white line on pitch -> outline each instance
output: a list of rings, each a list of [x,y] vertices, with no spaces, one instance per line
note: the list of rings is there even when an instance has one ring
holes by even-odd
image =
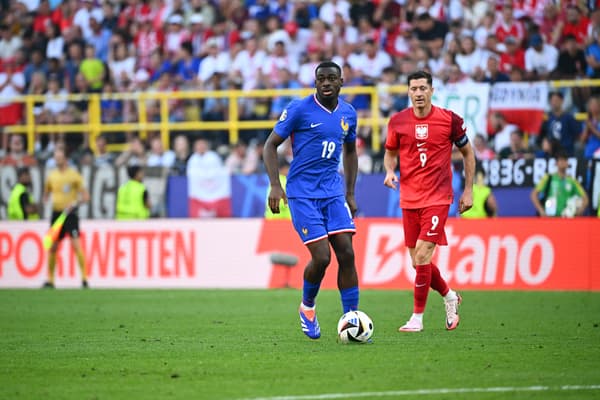
[[[564,385],[560,386],[538,386],[516,387],[499,387],[477,388],[450,388],[428,389],[406,390],[371,392],[341,393],[333,393],[309,395],[296,395],[248,398],[240,400],[317,400],[344,399],[374,397],[403,396],[428,395],[449,394],[474,393],[513,392],[533,392],[556,391],[575,391],[600,390],[600,385]]]

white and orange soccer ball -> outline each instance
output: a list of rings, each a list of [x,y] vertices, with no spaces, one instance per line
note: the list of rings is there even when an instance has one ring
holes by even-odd
[[[356,310],[357,311],[350,311],[342,315],[338,323],[337,329],[339,341],[343,343],[365,343],[369,342],[373,334],[374,328],[371,318],[364,312]]]

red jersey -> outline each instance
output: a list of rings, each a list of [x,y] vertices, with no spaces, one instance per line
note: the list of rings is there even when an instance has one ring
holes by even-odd
[[[422,208],[437,205],[447,205],[453,203],[451,156],[453,143],[466,136],[466,129],[463,119],[452,111],[432,105],[432,111],[424,118],[419,118],[415,116],[412,108],[408,108],[394,114],[389,121],[385,148],[389,150],[398,150],[400,177],[400,207],[409,209]]]

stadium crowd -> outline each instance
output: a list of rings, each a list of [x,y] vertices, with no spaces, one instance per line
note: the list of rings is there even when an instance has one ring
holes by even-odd
[[[526,81],[600,78],[600,1],[502,0],[497,1],[457,0],[333,0],[329,1],[283,0],[3,0],[0,24],[0,127],[23,122],[22,105],[8,101],[12,95],[39,94],[48,98],[34,105],[36,124],[87,123],[89,106],[86,98],[70,102],[54,95],[64,93],[94,93],[180,91],[313,87],[314,68],[321,60],[330,59],[342,66],[346,86],[375,86],[381,89],[380,117],[385,117],[407,105],[407,96],[389,94],[383,89],[396,84],[404,84],[407,74],[417,69],[428,69],[435,77],[434,87],[449,83]],[[213,149],[232,173],[252,173],[262,171],[261,148],[268,131],[245,132],[241,143],[229,144],[225,132],[173,132],[168,149],[154,133],[142,141],[134,131],[97,136],[92,153],[88,134],[36,134],[35,154],[27,154],[24,136],[3,134],[0,143],[0,165],[52,165],[52,149],[64,144],[73,163],[160,166],[170,168],[174,174],[185,174],[188,160]],[[587,158],[600,157],[600,105],[594,87],[564,88],[550,94],[547,116],[540,132],[525,132],[501,112],[490,115],[489,132],[476,132],[473,139],[478,159],[538,157],[552,157],[559,148]],[[170,121],[227,121],[227,99],[209,98],[199,101],[170,99],[169,112]],[[240,100],[240,120],[276,119],[291,98],[283,95],[272,100],[249,98]],[[100,112],[103,122],[135,122],[138,117],[137,102],[103,97]],[[358,142],[361,172],[368,173],[375,168],[369,128],[361,127]],[[370,116],[370,97],[365,95],[344,95],[363,117]],[[147,121],[158,121],[161,113],[156,101],[146,101]],[[107,151],[107,144],[127,141],[126,150],[116,155]],[[584,124],[575,120],[574,112],[588,112],[589,118]]]

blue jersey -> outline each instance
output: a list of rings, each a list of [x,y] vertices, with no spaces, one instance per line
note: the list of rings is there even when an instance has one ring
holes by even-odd
[[[284,139],[290,137],[293,154],[293,159],[288,173],[286,190],[288,198],[326,198],[345,195],[345,187],[343,177],[338,171],[344,143],[356,141],[356,133],[357,117],[355,109],[348,103],[340,99],[335,110],[331,111],[319,103],[314,94],[301,99],[292,101],[284,110],[274,128],[274,132]]]

